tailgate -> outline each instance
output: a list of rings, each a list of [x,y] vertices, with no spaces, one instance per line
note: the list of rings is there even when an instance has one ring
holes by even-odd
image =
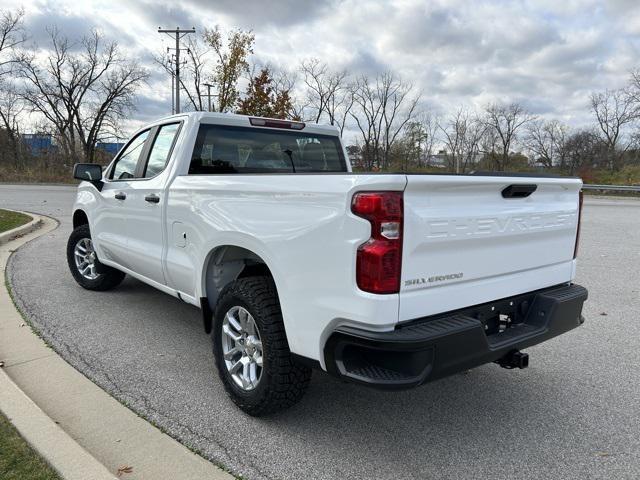
[[[582,182],[578,179],[564,178],[408,175],[404,199],[404,238],[399,320],[403,321],[478,304],[570,281],[574,273],[574,251],[578,217],[578,199]],[[504,198],[501,191],[512,185],[536,185],[535,191],[528,196]]]

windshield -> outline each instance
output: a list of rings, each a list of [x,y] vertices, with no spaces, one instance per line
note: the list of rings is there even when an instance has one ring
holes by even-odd
[[[201,124],[199,130],[190,165],[189,174],[252,173],[299,173],[322,172],[346,172],[347,170],[341,144],[337,136],[314,134],[301,131],[287,131],[258,128],[237,127]]]

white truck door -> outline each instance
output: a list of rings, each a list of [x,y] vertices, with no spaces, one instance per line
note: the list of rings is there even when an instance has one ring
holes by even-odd
[[[150,146],[145,161],[140,163],[138,173],[139,179],[131,183],[131,188],[127,200],[127,230],[129,256],[128,263],[131,270],[149,279],[162,284],[166,284],[163,269],[163,253],[165,246],[164,231],[165,187],[169,173],[166,168],[168,164],[181,124],[177,122],[154,127],[150,136]]]
[[[99,258],[113,262],[125,268],[130,268],[129,261],[127,230],[127,211],[130,201],[131,184],[135,182],[136,171],[139,159],[144,150],[150,130],[145,130],[132,138],[119,155],[111,168],[107,178],[100,193],[101,205],[96,210],[96,215],[92,224],[92,233]]]

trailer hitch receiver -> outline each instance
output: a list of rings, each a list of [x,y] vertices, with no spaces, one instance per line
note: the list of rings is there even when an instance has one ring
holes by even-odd
[[[522,369],[527,368],[529,364],[529,357],[527,353],[520,352],[519,350],[512,350],[503,357],[496,361],[502,368],[511,369],[517,368]]]

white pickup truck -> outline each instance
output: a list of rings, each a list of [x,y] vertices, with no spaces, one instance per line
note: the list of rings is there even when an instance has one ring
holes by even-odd
[[[66,252],[71,273],[82,287],[93,290],[113,289],[127,274],[202,310],[205,331],[212,335],[215,363],[226,390],[240,408],[255,416],[289,407],[302,397],[315,366],[343,379],[381,388],[408,388],[493,361],[506,368],[527,367],[528,355],[519,351],[580,326],[587,290],[573,283],[581,212],[581,181],[576,178],[486,174],[432,175],[353,173],[337,129],[328,126],[227,114],[192,113],[166,117],[138,131],[104,171],[98,164],[76,164],[73,176],[81,180],[73,210],[73,229]]]

